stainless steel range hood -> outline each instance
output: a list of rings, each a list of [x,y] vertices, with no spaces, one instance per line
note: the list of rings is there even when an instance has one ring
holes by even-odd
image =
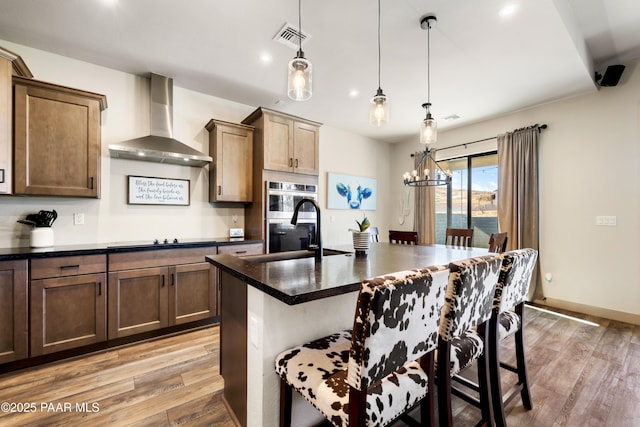
[[[152,73],[150,81],[150,112],[151,134],[147,136],[109,145],[110,157],[117,158],[199,167],[205,166],[213,160],[210,156],[200,152],[177,140],[173,139],[173,79]]]

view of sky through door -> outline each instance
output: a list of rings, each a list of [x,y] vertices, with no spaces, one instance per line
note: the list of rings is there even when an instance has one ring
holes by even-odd
[[[446,226],[456,228],[474,228],[473,247],[487,247],[490,234],[498,231],[497,212],[497,186],[498,180],[497,153],[489,153],[440,161],[438,164],[445,170],[450,170],[452,174],[451,194],[447,195],[447,186],[436,187],[436,243],[444,243]],[[448,217],[450,222],[448,226]]]

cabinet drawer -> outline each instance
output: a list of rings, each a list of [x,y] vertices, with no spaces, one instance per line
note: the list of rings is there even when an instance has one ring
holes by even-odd
[[[246,244],[226,245],[218,247],[218,254],[226,254],[238,256],[243,256],[254,255],[263,253],[263,243],[253,243],[251,244]]]
[[[109,255],[109,271],[117,271],[133,269],[157,267],[204,262],[207,255],[216,255],[216,246],[206,246],[208,247],[173,249],[166,249],[137,252],[118,253]]]
[[[100,273],[106,272],[106,255],[88,255],[84,256],[59,257],[38,259],[31,260],[31,280],[38,279],[62,277],[87,274]]]

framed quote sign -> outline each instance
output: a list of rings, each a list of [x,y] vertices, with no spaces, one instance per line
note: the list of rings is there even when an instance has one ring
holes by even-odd
[[[149,177],[135,176],[128,175],[128,204],[151,205],[167,205],[188,206],[190,203],[190,181],[182,179],[170,179]]]

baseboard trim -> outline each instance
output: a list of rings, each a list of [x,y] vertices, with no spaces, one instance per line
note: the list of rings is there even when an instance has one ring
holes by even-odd
[[[568,310],[584,314],[596,316],[608,319],[632,324],[636,325],[640,325],[640,315],[629,313],[598,307],[578,303],[545,297],[546,298],[534,300],[534,303],[543,306]]]

